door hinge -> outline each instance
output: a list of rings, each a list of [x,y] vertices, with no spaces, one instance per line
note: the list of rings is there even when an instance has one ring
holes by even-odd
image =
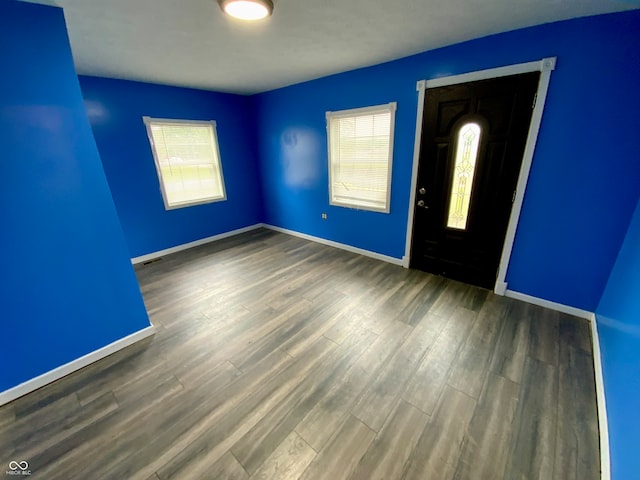
[[[535,108],[537,100],[537,91],[534,96],[532,107],[532,109]]]
[[[512,196],[512,203],[516,202],[515,201],[517,191],[515,189]]]

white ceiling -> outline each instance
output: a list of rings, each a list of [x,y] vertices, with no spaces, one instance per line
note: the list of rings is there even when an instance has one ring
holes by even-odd
[[[412,54],[504,31],[571,18],[638,8],[638,0],[276,0],[273,17],[259,23],[245,24],[225,17],[215,0],[27,0],[34,2],[64,7],[77,73],[245,94],[260,92],[332,74],[399,58]]]

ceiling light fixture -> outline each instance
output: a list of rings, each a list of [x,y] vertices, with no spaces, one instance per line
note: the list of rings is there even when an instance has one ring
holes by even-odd
[[[218,0],[219,3],[224,12],[233,17],[238,19],[251,21],[263,19],[272,14],[273,8],[273,2],[270,0]]]

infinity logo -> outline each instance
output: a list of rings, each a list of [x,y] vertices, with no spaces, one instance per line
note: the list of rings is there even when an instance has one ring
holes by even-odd
[[[23,470],[27,470],[29,465],[27,461],[15,462],[17,461],[11,461],[9,464],[9,468],[12,470],[19,470],[17,469]]]

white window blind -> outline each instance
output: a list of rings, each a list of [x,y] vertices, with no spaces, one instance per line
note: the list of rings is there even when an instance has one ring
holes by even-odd
[[[166,210],[170,209],[224,200],[226,197],[218,147],[215,122],[206,122],[156,119],[144,116],[145,122],[154,157]]]
[[[389,213],[394,122],[396,106],[394,102],[389,104],[358,109],[327,113],[327,121],[329,150],[330,204]]]

